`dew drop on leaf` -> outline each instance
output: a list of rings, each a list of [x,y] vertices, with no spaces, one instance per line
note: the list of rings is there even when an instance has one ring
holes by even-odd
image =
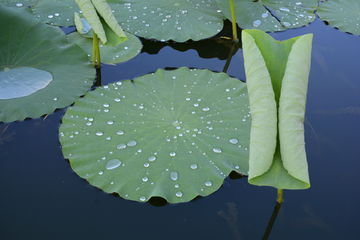
[[[110,159],[106,165],[106,169],[108,170],[111,170],[116,168],[120,166],[121,165],[121,161],[117,159],[112,159],[111,161]]]

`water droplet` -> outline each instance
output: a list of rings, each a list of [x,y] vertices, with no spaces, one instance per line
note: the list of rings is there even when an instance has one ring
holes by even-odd
[[[209,187],[213,185],[212,184],[210,181],[206,181],[205,184],[205,186]]]
[[[205,112],[210,110],[210,108],[209,107],[205,107],[201,110],[205,111]]]
[[[303,4],[301,3],[303,2],[297,2],[294,4],[299,5]]]
[[[220,148],[213,148],[213,152],[216,153],[221,153],[222,152]]]
[[[53,18],[53,15],[48,15],[48,18],[51,19]]]
[[[169,155],[173,157],[177,154],[175,152],[171,152]]]
[[[122,150],[120,149],[125,149],[126,147],[126,145],[124,144],[119,144],[118,146],[117,144],[117,149]]]
[[[230,139],[229,142],[233,144],[237,144],[239,142],[238,139],[234,138]]]
[[[57,17],[61,14],[58,13],[53,14]]]
[[[145,167],[149,167],[150,164],[149,163],[145,163],[144,166]]]
[[[190,101],[190,98],[188,97],[187,96],[186,101]]]
[[[148,180],[148,176],[147,178],[146,176],[142,178],[143,183],[144,182],[147,182]]]
[[[192,164],[191,163],[190,168],[194,170],[197,169],[198,165],[197,167],[197,164]]]
[[[155,156],[151,156],[147,159],[151,162],[152,162],[156,160],[156,157]]]
[[[144,196],[140,197],[140,199],[141,201],[145,201],[147,199],[145,198],[147,197]]]
[[[124,133],[124,131],[120,130],[117,132],[117,135],[123,135]]]
[[[132,140],[128,142],[127,145],[127,146],[132,147],[137,145],[137,142],[134,140]]]
[[[17,3],[16,6],[18,7],[22,7],[24,5],[21,3]]]
[[[91,122],[87,122],[86,125],[89,126],[93,124]]]
[[[178,179],[178,173],[176,172],[171,172],[170,174],[170,178],[175,181],[176,180]]]
[[[57,101],[57,98],[56,97],[52,100]]]
[[[97,136],[102,136],[103,134],[104,133],[99,131],[97,132],[96,133]]]
[[[283,23],[285,27],[289,27],[291,24],[289,22],[285,22]]]
[[[262,15],[262,19],[263,17],[264,19],[268,17],[268,13],[263,13]]]
[[[253,22],[253,26],[256,28],[260,26],[261,24],[261,20],[256,20]]]
[[[114,101],[119,102],[122,100],[119,98],[115,98]]]
[[[291,12],[290,11],[288,8],[284,7],[280,7],[279,10],[287,12]]]
[[[175,194],[177,197],[182,197],[183,193],[182,195],[182,191],[181,193],[180,191]]]
[[[194,106],[197,107],[200,105],[197,103],[195,103]]]
[[[107,124],[111,125],[115,122],[112,121],[108,121]]]
[[[99,171],[98,174],[101,175],[104,173],[101,171]]]
[[[111,161],[110,159],[106,165],[106,169],[108,170],[111,170],[116,168],[120,166],[121,165],[121,161],[117,159],[112,159]]]

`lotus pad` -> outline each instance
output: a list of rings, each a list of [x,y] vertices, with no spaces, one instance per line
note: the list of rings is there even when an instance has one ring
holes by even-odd
[[[100,43],[99,44],[101,56],[101,62],[109,64],[115,63],[119,63],[127,61],[133,58],[139,54],[141,50],[142,46],[141,41],[137,37],[132,34],[124,32],[128,38],[126,41],[116,46],[115,48],[111,46],[107,46]],[[93,40],[89,38],[85,38],[81,36],[78,32],[76,32],[69,34],[70,43],[75,43],[79,45],[88,53],[89,59],[92,59],[93,49]]]
[[[321,20],[328,22],[330,26],[335,27],[342,31],[351,33],[356,35],[360,35],[360,2],[357,0],[334,0],[325,2],[320,5],[317,12]]]
[[[52,112],[57,108],[62,108],[74,102],[77,98],[85,93],[91,86],[95,75],[95,71],[89,62],[86,53],[77,45],[69,45],[66,35],[59,29],[45,24],[34,17],[29,8],[25,7],[17,8],[13,7],[9,8],[0,6],[0,19],[1,23],[0,28],[2,35],[0,39],[0,85],[1,89],[0,94],[0,121],[7,122],[18,120],[22,120],[28,117],[35,118]]]
[[[211,194],[220,187],[225,177],[233,170],[246,174],[248,170],[248,148],[251,122],[246,84],[223,73],[214,73],[208,70],[191,70],[184,67],[173,71],[159,70],[155,73],[136,78],[133,82],[128,80],[107,85],[90,92],[75,102],[74,106],[69,108],[64,116],[59,131],[63,154],[70,162],[72,169],[81,177],[86,179],[91,184],[109,193],[116,192],[123,198],[138,201],[146,201],[155,196],[161,197],[172,203],[189,201],[199,195],[204,196]]]
[[[149,1],[137,0],[110,0],[107,1],[114,13],[114,15],[124,30],[145,38],[152,38],[163,41],[172,40],[180,42],[186,41],[190,39],[194,40],[198,40],[210,37],[216,34],[222,30],[224,15],[218,10],[216,2],[212,0],[194,0],[190,1],[186,0],[153,0]]]
[[[236,20],[237,24],[243,29],[252,29],[254,28],[265,31],[282,31],[288,28],[297,28],[306,25],[315,20],[316,16],[314,12],[318,4],[317,0],[289,0],[283,1],[263,0],[259,1],[249,0],[243,0],[239,1],[234,1]],[[231,14],[228,0],[216,0],[219,7],[227,18],[231,20]]]

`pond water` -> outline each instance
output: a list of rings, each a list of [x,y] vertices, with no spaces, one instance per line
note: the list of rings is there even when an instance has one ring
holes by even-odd
[[[104,192],[90,185],[73,172],[62,154],[58,137],[58,130],[65,108],[45,117],[6,124],[0,122],[0,181],[2,185],[0,196],[0,239],[12,240],[28,239],[180,239],[261,239],[264,233],[276,203],[276,188],[248,185],[246,177],[234,179],[227,178],[221,188],[216,192],[204,198],[197,198],[191,202],[158,207],[148,203],[140,203],[126,200]],[[284,191],[284,201],[271,232],[269,239],[358,239],[358,227],[360,223],[360,187],[359,161],[360,151],[360,50],[359,37],[338,31],[317,19],[307,27],[271,34],[276,40],[282,40],[308,33],[314,33],[311,71],[310,75],[305,126],[306,145],[310,174],[311,188],[307,190]],[[215,71],[222,71],[226,62],[227,53],[223,55],[224,47],[214,48],[214,44],[169,44],[144,41],[144,48],[142,53],[132,60],[115,66],[109,65],[102,65],[102,85],[121,80],[130,79],[155,71],[159,68],[178,68],[184,66],[192,68],[205,68]],[[233,57],[227,72],[231,76],[245,81],[242,53],[240,48]],[[209,58],[201,58],[198,53],[203,51],[210,48]],[[163,46],[158,53],[156,49]]]

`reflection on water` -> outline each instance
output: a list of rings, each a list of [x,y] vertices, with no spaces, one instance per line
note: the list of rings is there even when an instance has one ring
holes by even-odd
[[[218,215],[219,215],[225,219],[232,230],[236,239],[240,240],[241,238],[239,232],[237,220],[238,220],[237,216],[238,212],[236,206],[237,205],[233,202],[227,202],[228,210],[226,214],[223,210],[218,211]]]

